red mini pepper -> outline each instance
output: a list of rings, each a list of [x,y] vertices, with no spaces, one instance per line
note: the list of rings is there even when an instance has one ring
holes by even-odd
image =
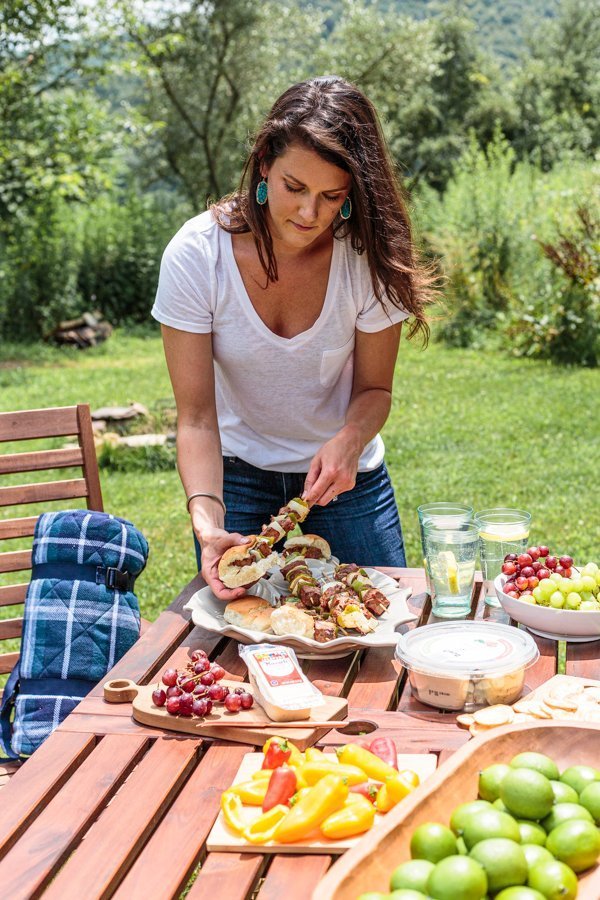
[[[268,785],[267,791],[262,805],[262,809],[265,813],[274,807],[281,804],[288,805],[291,798],[296,792],[297,788],[297,779],[296,774],[293,769],[286,766],[281,766],[273,769]]]
[[[369,747],[370,752],[385,762],[392,767],[397,770],[398,768],[397,752],[395,744],[391,738],[379,737],[372,741]]]
[[[379,789],[381,785],[373,782],[362,782],[362,783],[348,787],[351,793],[357,793],[367,798],[371,803],[375,803]]]
[[[292,752],[291,748],[286,740],[275,738],[269,742],[266,752],[264,760],[262,765],[262,769],[275,769],[281,766],[289,760]]]

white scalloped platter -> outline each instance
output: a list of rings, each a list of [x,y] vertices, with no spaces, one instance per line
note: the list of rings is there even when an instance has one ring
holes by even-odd
[[[374,569],[366,567],[366,571],[377,588],[385,593],[390,602],[388,609],[378,618],[376,631],[368,635],[345,635],[327,643],[323,643],[294,635],[277,635],[265,632],[257,632],[227,623],[223,615],[226,603],[215,596],[208,586],[196,592],[183,608],[191,610],[193,623],[209,631],[233,638],[244,644],[268,642],[275,644],[280,643],[292,647],[300,658],[335,658],[343,656],[362,648],[377,647],[395,647],[398,639],[397,626],[416,620],[417,616],[410,612],[406,602],[411,593],[411,587],[401,587],[390,577]],[[278,571],[274,570],[270,579],[261,579],[247,592],[267,600],[275,606],[280,596],[290,594],[287,584]],[[333,565],[312,560],[307,560],[315,576],[327,577],[333,573]]]

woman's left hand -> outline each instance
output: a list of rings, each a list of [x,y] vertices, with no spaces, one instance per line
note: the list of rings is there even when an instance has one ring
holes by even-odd
[[[347,424],[344,428],[322,446],[314,457],[305,481],[303,497],[310,505],[325,506],[343,492],[351,490],[355,486],[359,460],[363,449],[356,430]]]

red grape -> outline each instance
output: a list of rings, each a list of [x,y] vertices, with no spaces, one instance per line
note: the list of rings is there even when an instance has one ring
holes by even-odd
[[[527,552],[531,557],[533,561],[537,561],[541,555],[538,547],[532,547],[528,548]]]
[[[241,687],[237,687],[234,689],[234,693],[239,694],[245,693],[246,691],[246,689],[245,688],[240,686]]]
[[[504,592],[513,599],[519,599],[520,595],[520,592],[516,591],[512,591]]]
[[[517,554],[511,553],[507,554],[506,554],[504,558],[504,562],[516,562],[518,558]]]
[[[528,585],[528,580],[527,578],[523,576],[519,576],[516,580],[516,584],[518,589],[522,591],[526,589]]]
[[[167,698],[174,697],[178,697],[184,692],[177,685],[173,685],[168,688],[166,694]]]
[[[559,564],[554,571],[558,574],[566,577],[565,574],[566,570],[563,566]]]
[[[529,578],[535,575],[535,571],[532,566],[526,566],[521,568],[521,576],[526,577],[524,578]]]
[[[532,557],[527,553],[523,553],[518,556],[518,562],[521,567],[530,566],[533,561]]]
[[[535,576],[530,576],[528,579],[528,587],[529,589],[533,589],[539,585],[539,579],[538,577],[534,575]]]
[[[207,652],[201,649],[196,649],[191,653],[191,658],[193,662],[197,662],[203,659],[207,658]]]
[[[226,673],[223,667],[217,664],[213,664],[210,670],[215,680],[218,681],[225,677]]]
[[[545,545],[540,545],[538,548],[540,555],[540,557],[546,557],[548,556],[550,552],[549,548]]]
[[[536,574],[543,565],[540,561],[536,561],[531,565],[533,569]]]
[[[172,715],[178,715],[179,711],[180,703],[179,697],[173,697],[168,698],[166,705],[167,712]]]
[[[248,692],[244,692],[239,695],[241,699],[241,708],[245,710],[252,708],[254,701],[253,695]]]
[[[541,567],[541,568],[537,570],[537,576],[540,581],[549,578],[551,573],[549,569],[545,567]]]
[[[164,690],[157,688],[152,693],[152,700],[155,706],[162,707],[165,703],[167,699],[167,696]]]
[[[165,670],[162,676],[162,683],[169,687],[175,685],[177,681],[177,671],[173,668]]]
[[[217,702],[221,702],[225,699],[226,695],[226,688],[222,685],[215,683],[208,688],[208,698],[212,701]]]
[[[193,679],[187,677],[179,682],[179,685],[184,693],[192,693],[195,687],[196,683]]]
[[[242,708],[242,704],[241,695],[233,693],[227,695],[224,701],[225,708],[230,712],[238,712]]]
[[[563,570],[563,577],[567,578],[571,578],[572,576],[572,569],[573,568],[569,567]]]
[[[211,666],[209,659],[205,657],[200,659],[195,663],[194,668],[194,672],[197,674],[201,674],[204,672],[209,670]]]
[[[205,699],[206,705],[206,715],[208,715],[211,713],[213,706],[213,702],[209,699]]]
[[[571,568],[573,564],[573,560],[569,555],[565,555],[560,557],[559,562],[562,567],[566,569]]]
[[[193,714],[203,718],[207,714],[207,700],[199,698],[194,700],[192,707]]]
[[[200,677],[200,683],[205,686],[210,686],[215,682],[214,675],[209,671],[203,673]]]
[[[553,556],[547,556],[545,563],[547,569],[555,570],[558,565],[558,559]]]
[[[502,572],[507,575],[512,575],[516,573],[517,569],[516,564],[512,561],[507,561],[502,566]]]

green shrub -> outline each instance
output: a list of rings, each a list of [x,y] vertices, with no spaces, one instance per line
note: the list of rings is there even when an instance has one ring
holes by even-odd
[[[131,473],[136,472],[156,472],[173,470],[176,466],[176,452],[175,445],[171,444],[131,447],[124,445],[115,444],[107,440],[103,442],[97,452],[99,467],[115,472]]]

